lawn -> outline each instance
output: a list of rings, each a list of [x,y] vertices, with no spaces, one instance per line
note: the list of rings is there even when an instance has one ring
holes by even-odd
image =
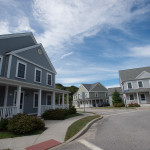
[[[96,109],[136,109],[138,107],[116,107],[111,106],[107,107],[93,107]]]
[[[84,114],[77,113],[76,114],[72,114],[65,116],[65,120],[66,119],[74,117],[83,115]]]
[[[35,135],[40,134],[45,131],[46,127],[44,130],[40,130],[33,133],[29,134],[18,135],[10,132],[5,131],[1,131],[0,134],[0,139],[11,138],[24,136]]]
[[[92,115],[94,116],[89,116],[81,119],[79,120],[78,120],[72,124],[70,125],[68,129],[65,137],[65,141],[69,139],[79,132],[79,131],[85,127],[88,123],[94,119],[98,118],[101,116],[99,115]]]

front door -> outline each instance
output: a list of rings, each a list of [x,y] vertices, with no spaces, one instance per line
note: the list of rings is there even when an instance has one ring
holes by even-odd
[[[24,92],[22,90],[20,98],[20,113],[23,113],[24,103]],[[14,106],[16,106],[17,95],[17,91],[15,91],[14,98]]]
[[[145,104],[146,102],[146,98],[145,94],[140,94],[140,96],[141,104]]]

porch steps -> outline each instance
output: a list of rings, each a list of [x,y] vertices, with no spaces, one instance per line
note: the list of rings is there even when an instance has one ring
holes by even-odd
[[[24,149],[29,150],[46,150],[50,148],[54,147],[60,144],[61,144],[61,143],[53,139],[47,141],[31,146]]]

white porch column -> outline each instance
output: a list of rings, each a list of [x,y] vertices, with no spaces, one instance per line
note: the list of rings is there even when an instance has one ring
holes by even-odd
[[[38,116],[41,116],[41,101],[42,91],[43,90],[39,89],[38,94]]]
[[[18,86],[17,89],[17,97],[16,101],[17,113],[20,113],[20,103],[21,91],[21,86]]]
[[[4,105],[5,108],[7,105],[8,92],[8,85],[6,85],[5,90]]]
[[[62,95],[62,103],[64,109],[64,92]]]
[[[53,109],[55,109],[55,91],[52,92],[53,104]]]
[[[59,95],[59,102],[58,102],[60,106],[60,93]]]
[[[67,103],[69,109],[69,94],[67,94]]]
[[[137,96],[138,104],[140,104],[138,92],[137,91]]]

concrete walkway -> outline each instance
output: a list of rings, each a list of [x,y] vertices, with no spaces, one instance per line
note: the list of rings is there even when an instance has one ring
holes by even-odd
[[[48,127],[49,128],[42,133],[43,134],[38,135],[28,136],[13,138],[4,139],[0,139],[0,150],[6,149],[9,148],[12,150],[23,150],[27,147],[43,142],[48,140],[53,139],[62,143],[63,142],[64,142],[65,135],[68,128],[71,124],[77,120],[78,120],[86,116],[89,116],[93,114],[84,114],[81,116],[79,116],[71,118],[64,120],[53,120],[45,121],[46,127]]]

